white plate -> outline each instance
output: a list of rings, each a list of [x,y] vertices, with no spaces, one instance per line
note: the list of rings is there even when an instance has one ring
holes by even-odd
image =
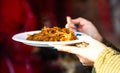
[[[29,35],[40,32],[40,30],[36,31],[32,31],[26,32],[16,34],[11,38],[15,41],[21,42],[27,45],[38,47],[53,47],[50,45],[61,45],[68,44],[72,44],[80,42],[79,39],[70,41],[66,41],[56,42],[52,42],[38,41],[33,41],[27,40],[25,39],[29,36],[27,35],[31,34]],[[75,34],[77,37],[78,38],[83,35],[83,33],[77,32],[75,32]]]

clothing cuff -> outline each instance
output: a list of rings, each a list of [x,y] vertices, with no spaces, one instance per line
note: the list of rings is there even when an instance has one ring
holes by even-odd
[[[117,53],[118,52],[109,47],[106,48],[100,53],[95,61],[94,66],[94,68],[99,69],[100,69],[105,62],[113,55]]]

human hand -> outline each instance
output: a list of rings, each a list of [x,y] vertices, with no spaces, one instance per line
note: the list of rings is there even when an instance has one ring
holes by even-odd
[[[102,39],[102,37],[94,25],[89,21],[85,19],[80,17],[75,19],[71,19],[71,17],[67,16],[66,19],[67,19],[67,23],[65,27],[71,29],[69,30],[74,30],[72,31],[76,30],[80,32],[82,32],[90,36],[99,41],[103,40]],[[78,26],[76,29],[75,24],[79,25]]]
[[[86,47],[78,47],[74,46],[62,45],[51,45],[54,46],[58,51],[62,51],[71,53],[76,55],[76,57],[77,55],[79,59],[83,65],[87,66],[91,66],[95,63],[94,62],[98,56],[100,52],[104,49],[105,49],[106,46],[100,42],[96,40],[91,37],[86,35],[83,35],[79,37],[80,41],[81,42],[85,42],[90,44]]]

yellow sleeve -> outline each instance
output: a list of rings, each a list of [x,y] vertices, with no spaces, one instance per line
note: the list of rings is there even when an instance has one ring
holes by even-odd
[[[120,52],[118,52],[114,50],[109,47],[108,47],[102,51],[99,55],[94,64],[94,66],[92,72],[93,73],[120,73]]]

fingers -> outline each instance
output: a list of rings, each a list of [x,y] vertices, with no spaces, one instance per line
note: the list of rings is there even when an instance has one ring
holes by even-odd
[[[68,28],[73,31],[76,31],[78,29],[73,25],[76,23],[72,22],[72,21],[71,17],[68,16],[66,17],[67,23],[65,26],[67,28]]]
[[[83,18],[80,17],[75,19],[71,19],[71,17],[69,16],[66,17],[67,23],[65,27],[68,28],[70,28],[74,30],[75,29],[79,29],[77,28],[76,28],[75,24],[78,24],[78,27],[80,27],[86,23],[86,25],[88,21],[87,21]]]
[[[71,20],[73,21],[71,22],[78,23],[81,25],[81,26],[89,23],[90,24],[92,23],[86,19],[85,19],[81,17],[80,17],[76,19]]]
[[[79,48],[74,46],[70,46],[58,45],[54,45],[54,49],[55,48],[59,51],[70,52],[68,53],[76,54],[80,54],[79,49]]]
[[[67,24],[71,23],[71,19],[72,21],[71,17],[67,16],[66,18],[67,22]]]
[[[67,23],[66,26],[64,27],[69,28],[69,27],[72,27],[73,28],[73,26],[72,26],[73,25],[71,17],[68,16],[66,17]],[[71,25],[72,24],[72,25]]]
[[[58,45],[57,46],[53,46],[59,51],[61,51],[68,52],[74,54],[80,59],[81,63],[83,63],[83,65],[88,66],[92,65],[91,62],[88,62],[93,60],[89,59],[89,55],[87,49],[88,48],[80,48],[72,46],[68,46]]]

